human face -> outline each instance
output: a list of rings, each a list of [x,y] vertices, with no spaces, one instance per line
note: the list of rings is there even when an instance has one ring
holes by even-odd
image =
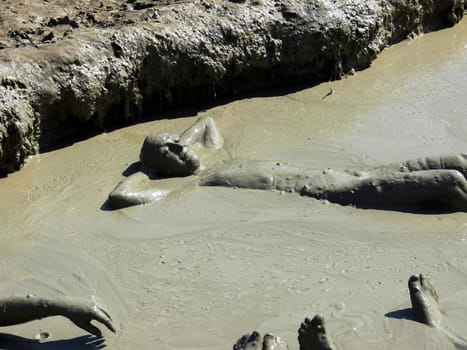
[[[141,162],[146,166],[160,174],[171,176],[185,176],[193,174],[199,167],[200,163],[198,157],[190,146],[180,143],[180,139],[177,135],[161,134],[154,134],[146,137],[141,150],[140,157]]]

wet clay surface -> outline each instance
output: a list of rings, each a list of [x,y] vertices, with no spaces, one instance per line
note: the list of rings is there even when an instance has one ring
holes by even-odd
[[[441,332],[407,319],[410,302],[406,282],[409,275],[427,271],[437,286],[443,313],[453,334],[466,335],[465,318],[467,287],[465,253],[467,234],[466,213],[434,214],[355,209],[288,194],[229,188],[186,188],[157,203],[115,211],[100,210],[108,194],[123,177],[122,172],[137,160],[141,143],[148,132],[181,132],[196,119],[191,117],[142,124],[99,136],[63,149],[31,158],[23,170],[0,180],[1,260],[1,295],[24,293],[79,296],[94,295],[105,303],[114,318],[117,336],[104,331],[109,349],[229,349],[240,336],[257,328],[261,333],[270,332],[281,336],[291,349],[297,349],[297,329],[305,316],[324,315],[329,331],[339,349],[377,348],[382,349],[453,348]],[[466,101],[467,21],[454,28],[431,34],[387,49],[371,68],[352,77],[283,96],[243,99],[198,113],[214,118],[225,139],[224,150],[206,163],[234,159],[283,161],[312,168],[368,167],[433,154],[465,153],[467,149]],[[25,346],[32,349],[92,349],[101,346],[67,321],[57,318],[1,329],[0,344],[12,349],[41,332],[51,333],[41,344],[29,341]],[[331,87],[334,93],[322,100]]]
[[[465,0],[370,1],[311,1],[293,0],[259,1],[255,0],[239,1],[202,0],[198,1],[118,0],[95,1],[24,0],[18,2],[4,1],[0,14],[0,59],[3,63],[0,72],[0,175],[19,170],[27,157],[70,142],[70,137],[81,133],[100,132],[110,127],[133,124],[149,114],[167,111],[172,107],[189,106],[216,101],[224,97],[290,82],[316,83],[343,76],[353,71],[367,68],[384,48],[406,38],[454,25],[463,17]]]

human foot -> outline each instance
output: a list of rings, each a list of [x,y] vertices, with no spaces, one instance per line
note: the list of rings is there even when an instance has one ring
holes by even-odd
[[[438,304],[438,295],[433,285],[429,276],[424,274],[412,275],[409,279],[408,284],[412,306],[415,315],[415,319],[419,322],[432,326],[439,325],[442,316]]]
[[[312,320],[305,318],[300,327],[298,331],[298,339],[300,347],[299,350],[331,350],[336,349],[332,341],[326,333],[324,318],[320,315],[316,315]]]
[[[256,331],[245,335],[240,338],[233,347],[233,350],[287,350],[288,348],[281,338],[268,333],[263,337]]]
[[[288,350],[288,347],[280,337],[267,333],[263,338],[263,346],[262,350]]]
[[[240,337],[233,347],[233,350],[261,350],[262,348],[262,341],[261,336],[258,332],[254,331],[254,332],[243,335],[241,338]]]

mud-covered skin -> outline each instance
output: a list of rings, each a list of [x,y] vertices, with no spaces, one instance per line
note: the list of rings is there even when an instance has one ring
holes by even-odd
[[[156,180],[151,183],[148,175],[154,173],[164,176],[173,177],[196,175],[188,184],[203,186],[218,186],[264,190],[285,191],[345,205],[352,205],[364,207],[401,207],[430,204],[445,205],[454,210],[467,211],[467,155],[463,154],[420,158],[363,170],[305,169],[278,162],[261,162],[250,161],[242,163],[229,162],[212,168],[199,170],[200,160],[194,151],[196,147],[219,149],[223,146],[223,138],[212,118],[206,117],[199,119],[179,136],[166,134],[153,134],[146,137],[140,153],[140,160],[143,166],[142,171],[132,175],[118,184],[110,194],[108,200],[109,206],[115,209],[157,201],[165,197],[171,191],[159,189]]]
[[[298,334],[299,350],[335,350],[335,347],[332,341],[329,337],[326,331],[324,318],[317,314],[313,319],[305,318],[298,330]],[[233,350],[288,350],[289,348],[280,337],[268,333],[263,336],[257,331],[252,332],[244,335],[233,345]]]
[[[328,336],[326,331],[323,317],[317,314],[313,319],[305,318],[298,330],[298,334],[299,350],[335,350],[332,340]],[[280,337],[268,333],[263,336],[257,331],[252,331],[254,332],[243,335],[233,346],[233,350],[288,350],[289,348]]]
[[[408,282],[408,286],[412,307],[416,321],[438,329],[445,334],[448,339],[458,348],[465,349],[467,346],[467,341],[463,338],[457,337],[441,326],[442,314],[439,307],[439,299],[437,291],[433,285],[429,276],[425,274],[419,274],[410,276]],[[307,317],[301,324],[298,330],[298,336],[299,350],[337,350],[332,339],[327,331],[324,318],[320,315],[316,315],[311,319]],[[232,350],[260,350],[271,349],[276,350],[288,349],[287,345],[278,337],[268,334],[263,338],[258,332],[254,331],[241,337],[234,346]],[[271,347],[265,347],[267,336],[269,337],[268,343],[274,345]],[[277,338],[279,341],[272,341]]]
[[[140,153],[140,161],[143,169],[121,181],[109,195],[107,204],[114,209],[153,202],[165,197],[170,192],[152,187],[149,176],[178,177],[186,177],[195,173],[201,165],[200,159],[196,153],[196,149],[203,148],[216,150],[222,148],[224,140],[212,118],[204,117],[199,119],[180,135],[158,134],[151,134],[145,138]]]
[[[9,326],[53,316],[63,316],[67,318],[77,326],[90,333],[101,338],[102,334],[99,328],[90,323],[95,320],[99,322],[115,333],[111,317],[104,307],[92,299],[90,300],[77,298],[58,297],[54,298],[40,297],[33,295],[25,296],[13,296],[6,298],[0,300],[0,326]]]
[[[196,145],[206,148],[216,150],[222,148],[224,143],[224,140],[214,121],[211,117],[201,117],[194,123],[190,126],[180,135],[179,142],[184,145],[187,145],[193,147]]]
[[[453,25],[462,18],[466,0],[435,0],[301,1],[297,0],[259,1],[254,0],[238,1],[209,0],[197,1],[171,0],[167,1],[151,0],[126,1],[122,0],[49,0],[3,0],[0,10],[0,60],[2,67],[0,82],[0,174],[18,170],[28,156],[40,150],[69,140],[71,135],[91,129],[98,131],[106,127],[137,121],[139,116],[203,101],[213,101],[220,97],[267,86],[285,85],[292,81],[320,82],[343,76],[351,71],[367,68],[384,47],[414,35]]]
[[[439,326],[442,316],[438,303],[439,301],[438,293],[431,282],[431,278],[425,274],[420,274],[418,275],[413,275],[409,278],[408,285],[413,312],[417,321],[433,327]]]
[[[446,336],[447,339],[458,349],[467,349],[467,339],[462,335],[453,334],[449,325],[449,320],[446,319],[441,311],[438,293],[431,280],[430,276],[422,273],[422,274],[413,275],[409,278],[408,285],[413,313],[414,315],[414,320],[436,329]]]
[[[300,327],[298,331],[299,350],[335,350],[335,346],[326,331],[324,318],[320,315],[315,315],[313,319],[305,318]]]
[[[284,163],[262,162],[228,163],[199,172],[191,181],[191,185],[208,186],[217,186],[288,192],[345,205],[353,205],[359,207],[386,208],[399,209],[412,206],[429,206],[434,208],[467,211],[467,154],[421,158],[386,166],[358,171],[325,169],[319,170],[298,168]],[[130,177],[120,183],[109,196],[109,205],[115,209],[133,205],[149,203],[163,198],[169,193],[157,188],[157,180],[150,186],[148,177],[147,176]],[[138,189],[141,184],[147,185],[146,189]]]
[[[198,157],[190,146],[180,142],[180,138],[176,135],[162,134],[154,134],[146,137],[143,144],[140,154],[140,160],[143,166],[153,170],[158,174],[164,176],[187,176],[192,174],[200,167],[200,162]]]
[[[364,207],[402,207],[429,204],[445,205],[454,210],[467,211],[467,154],[460,155],[422,158],[397,164],[361,171],[340,171],[331,169],[317,170],[302,169],[281,163],[261,162],[250,162],[242,164],[227,164],[211,170],[200,177],[199,186],[215,186],[234,187],[267,190],[285,191],[345,205],[352,205]]]
[[[118,209],[130,206],[141,205],[157,201],[165,197],[170,192],[155,188],[147,188],[144,186],[152,180],[143,172],[138,172],[121,181],[109,195],[107,204],[113,209]]]
[[[268,333],[263,336],[257,331],[252,331],[254,332],[243,335],[233,346],[233,350],[288,350],[288,346],[285,344],[281,338]]]
[[[140,154],[140,161],[147,170],[163,176],[187,176],[192,174],[200,167],[200,161],[193,147],[199,146],[214,149],[220,149],[223,145],[223,139],[212,118],[208,117],[204,117],[199,119],[179,136],[166,134],[151,134],[145,138]]]

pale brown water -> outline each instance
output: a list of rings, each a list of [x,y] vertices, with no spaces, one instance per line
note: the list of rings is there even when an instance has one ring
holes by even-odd
[[[116,336],[106,333],[109,349],[229,349],[239,336],[256,328],[283,336],[293,350],[297,348],[296,331],[304,316],[323,313],[339,349],[377,348],[381,349],[450,348],[441,333],[412,321],[390,318],[383,315],[410,306],[405,282],[412,273],[429,272],[436,283],[453,333],[466,336],[467,286],[467,219],[465,213],[426,215],[345,207],[288,194],[218,188],[188,189],[155,204],[109,212],[100,209],[110,191],[123,178],[122,173],[138,156],[140,144],[147,132],[181,132],[195,117],[146,123],[99,136],[63,149],[31,158],[22,171],[0,180],[1,295],[24,293],[83,296],[94,295],[103,300],[113,314],[118,331]],[[423,36],[387,49],[370,68],[350,78],[283,96],[240,100],[199,113],[214,117],[226,140],[222,158],[275,160],[313,167],[363,167],[428,155],[467,152],[467,20],[454,28]],[[59,318],[5,328],[1,331],[31,339],[41,330],[51,333],[49,342],[26,347],[41,349],[92,349],[70,322]],[[334,94],[322,100],[332,86]]]

